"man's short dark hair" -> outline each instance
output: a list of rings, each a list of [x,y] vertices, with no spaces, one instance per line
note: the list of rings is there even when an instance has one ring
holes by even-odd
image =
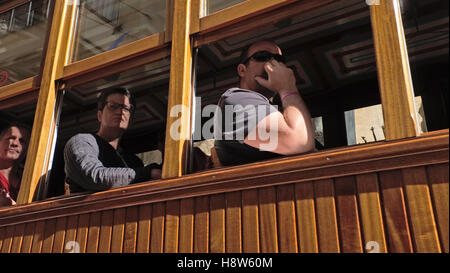
[[[20,129],[24,129],[28,131],[31,135],[31,127],[27,124],[24,123],[17,120],[12,120],[0,119],[0,136],[4,134],[6,131],[12,127],[16,127]]]
[[[134,98],[128,89],[119,87],[120,88],[107,89],[102,91],[99,96],[97,104],[99,109],[97,110],[102,111],[106,105],[108,97],[113,94],[121,94],[128,97],[131,105],[133,106],[132,109],[133,109],[131,113],[133,114],[133,113],[136,108],[135,102]]]

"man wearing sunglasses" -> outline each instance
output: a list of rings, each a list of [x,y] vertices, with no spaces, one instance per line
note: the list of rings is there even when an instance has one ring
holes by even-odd
[[[222,113],[215,115],[215,148],[222,165],[237,165],[281,156],[305,153],[313,151],[315,142],[313,127],[310,114],[296,86],[296,81],[293,71],[285,65],[285,60],[279,47],[273,41],[260,41],[250,45],[242,53],[237,70],[240,79],[238,88],[231,88],[222,95],[218,103],[218,110]],[[280,105],[275,105],[272,101],[276,96],[281,101]],[[233,108],[233,115],[228,114],[229,110]]]
[[[127,89],[117,88],[104,91],[100,95],[98,102],[98,106],[97,117],[100,124],[99,130],[94,134],[78,134],[71,138],[66,144],[64,154],[66,181],[70,189],[70,193],[89,191],[100,191],[128,185],[134,183],[156,179],[161,177],[161,169],[153,164],[145,167],[140,159],[135,155],[124,150],[119,144],[121,137],[127,129],[135,109],[135,104],[133,98]]]

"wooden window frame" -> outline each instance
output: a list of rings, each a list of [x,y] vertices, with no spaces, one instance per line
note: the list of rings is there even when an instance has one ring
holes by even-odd
[[[54,118],[54,113],[56,97],[52,97],[51,92],[55,93],[55,81],[61,81],[73,86],[94,79],[87,76],[91,71],[105,71],[112,67],[118,72],[132,67],[139,57],[146,56],[148,61],[168,53],[169,44],[172,55],[183,56],[182,60],[189,63],[183,65],[175,58],[171,58],[171,72],[169,92],[169,108],[180,103],[190,108],[191,93],[191,71],[188,66],[192,62],[191,49],[265,24],[272,18],[283,18],[331,3],[337,0],[249,0],[201,18],[200,14],[201,0],[185,0],[181,1],[167,0],[167,12],[166,31],[152,35],[137,41],[74,63],[65,63],[71,47],[69,39],[55,40],[55,34],[48,28],[49,43],[44,54],[42,67],[43,71],[52,71],[52,77],[41,80],[39,75],[0,88],[0,102],[12,100],[25,94],[39,95],[30,147],[19,199],[20,204],[31,203],[35,188],[42,171],[41,165],[32,162],[32,158],[40,157],[45,158],[43,150],[48,151],[50,144],[49,135],[52,130],[51,122]],[[398,23],[397,0],[385,0],[378,6],[370,6],[375,45],[382,103],[385,121],[395,120],[395,126],[385,126],[389,140],[418,136],[416,121],[411,109],[412,80],[408,75],[409,67],[404,40],[403,26]],[[172,165],[176,167],[164,169],[164,178],[181,176],[185,173],[181,162],[185,159],[187,146],[185,140],[172,142],[166,138],[165,153],[172,152],[165,162],[165,166]],[[381,77],[387,77],[392,69],[383,59],[383,51],[387,41],[394,37],[397,46],[388,48],[395,58],[395,68],[401,77],[402,86],[399,90],[392,81],[382,82]],[[383,18],[388,18],[392,24],[390,29],[383,31],[380,23]],[[51,18],[52,22],[62,19],[63,10],[59,7]],[[183,117],[187,121],[182,129],[186,133],[190,132],[190,113]],[[73,29],[67,25],[59,29],[58,33],[65,35]],[[183,15],[187,18],[185,24],[175,24]],[[168,117],[167,129],[175,122],[173,118]],[[49,53],[59,53],[58,60],[51,58]],[[182,73],[172,73],[177,69],[181,69]],[[6,5],[2,5],[0,11],[5,11]],[[391,102],[398,97],[394,106]],[[15,4],[26,2],[17,0]],[[39,144],[43,147],[37,150]],[[399,109],[398,104],[404,106]],[[360,147],[353,147],[356,151]],[[400,129],[406,127],[406,131]]]

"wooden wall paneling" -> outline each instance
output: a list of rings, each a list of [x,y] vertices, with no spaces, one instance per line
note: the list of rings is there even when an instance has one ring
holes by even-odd
[[[67,226],[65,234],[64,245],[64,253],[68,253],[72,251],[75,251],[73,243],[76,242],[77,229],[79,216],[77,215],[73,215],[75,216],[68,216],[67,222]],[[24,244],[25,246],[25,241]],[[22,250],[23,252],[23,247]]]
[[[124,236],[124,240],[123,253],[135,253],[136,251],[137,238],[138,228],[138,208],[137,206],[134,206],[126,208],[126,215]]]
[[[171,200],[166,202],[166,212],[164,240],[164,253],[178,253],[179,236],[180,208],[180,200]]]
[[[112,210],[107,210],[102,212],[101,219],[101,225],[99,238],[99,242],[98,253],[109,253],[111,249],[111,244],[114,216],[114,211]]]
[[[304,253],[318,253],[318,242],[316,220],[315,214],[314,193],[314,188],[313,183],[296,183],[295,186],[296,213],[299,247],[299,252]]]
[[[322,180],[313,182],[314,188],[316,212],[318,232],[319,251],[326,253],[336,253],[340,252],[340,245],[339,240],[337,219],[334,188],[334,183],[332,179]]]
[[[406,168],[402,170],[403,180],[403,184],[406,194],[406,202],[412,229],[412,236],[415,247],[415,251],[420,253],[441,252],[437,230],[431,199],[425,167]]]
[[[209,210],[209,196],[204,196],[195,198],[195,207],[194,230],[194,253],[209,253],[209,223],[210,219]]]
[[[41,253],[42,243],[44,235],[45,221],[37,221],[35,227],[34,234],[32,242],[31,253]]]
[[[427,166],[427,171],[428,179],[431,190],[433,205],[435,209],[436,220],[441,244],[442,250],[447,253],[449,252],[449,163],[436,165]]]
[[[32,243],[34,235],[35,225],[37,223],[33,222],[30,222],[25,224],[25,230],[24,232],[23,239],[20,251],[22,253],[30,253],[31,251]]]
[[[22,245],[23,238],[25,233],[25,224],[20,224],[15,226],[14,235],[12,244],[10,252],[13,253],[20,253]]]
[[[225,253],[225,209],[226,207],[225,194],[219,194],[210,196],[210,253]]]
[[[56,219],[55,218],[46,220],[44,231],[44,235],[42,249],[41,253],[51,253],[52,251],[56,229]]]
[[[249,190],[242,191],[242,222],[243,234],[245,234],[243,237],[243,253],[260,253],[260,246],[259,233],[260,235],[259,226],[258,199],[258,189],[253,189]]]
[[[277,193],[277,211],[278,229],[279,251],[282,253],[297,253],[298,251],[297,228],[296,223],[295,201],[295,188],[293,184],[288,185],[284,185],[276,187]]]
[[[64,242],[67,226],[67,217],[60,217],[56,219],[56,227],[54,241],[52,252],[55,253],[63,253],[64,251]]]
[[[406,211],[405,202],[402,185],[402,175],[400,170],[394,170],[392,171],[388,171],[380,172],[379,175],[382,197],[382,206],[384,214],[384,218],[386,226],[388,247],[388,251],[395,253],[413,252],[413,249]]]
[[[242,213],[242,197],[240,191],[230,192],[225,194],[226,204],[226,253],[242,253],[242,237],[244,236],[242,233],[242,219],[241,221]]]
[[[89,253],[96,253],[98,252],[101,223],[102,213],[100,212],[95,212],[90,215],[90,222],[88,232],[87,247],[86,252]]]
[[[278,253],[279,250],[278,245],[277,217],[276,208],[276,192],[274,187],[268,187],[259,189],[259,208],[260,230],[261,252],[264,253]]]
[[[1,253],[10,253],[11,248],[14,235],[15,225],[10,225],[12,226],[7,226],[5,230],[2,232],[6,232],[5,233],[2,246],[1,247]]]
[[[179,250],[180,253],[192,253],[194,248],[194,242],[193,244],[194,236],[194,198],[181,199],[180,216],[180,227]]]
[[[147,205],[143,205],[139,206],[139,221],[138,225],[137,246],[137,253],[149,253],[150,251],[150,240],[152,216],[152,206],[153,205],[149,204]]]
[[[111,253],[122,253],[123,249],[123,245],[124,233],[126,217],[126,208],[120,208],[114,210],[114,215],[112,232],[111,247]]]
[[[151,235],[150,248],[150,252],[155,253],[162,253],[164,245],[164,234],[165,214],[165,210],[166,206],[164,202],[160,202],[152,204],[152,216]]]
[[[380,194],[379,192],[378,177],[376,173],[369,174],[359,175],[356,178],[359,206],[360,206],[361,223],[362,229],[364,251],[370,253],[375,252],[386,253],[387,249],[383,219],[381,209]]]
[[[345,253],[361,253],[363,252],[358,207],[356,193],[355,178],[352,176],[335,178],[335,184],[336,200],[338,213],[340,237],[341,237],[341,251]]]
[[[80,253],[86,253],[88,234],[89,228],[90,214],[83,214],[79,216],[77,230],[77,234],[76,241],[78,245]]]

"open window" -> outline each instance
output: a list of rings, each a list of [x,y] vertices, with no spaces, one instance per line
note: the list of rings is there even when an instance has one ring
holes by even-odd
[[[322,7],[301,12],[297,14],[282,9],[273,15],[257,16],[240,24],[241,33],[227,34],[227,28],[218,31],[217,38],[214,42],[198,45],[196,56],[196,84],[195,94],[197,99],[196,118],[194,132],[194,139],[201,142],[193,145],[200,147],[205,146],[204,141],[211,147],[212,143],[198,132],[211,118],[213,114],[203,116],[197,113],[209,105],[216,105],[220,97],[227,89],[238,86],[238,76],[236,70],[242,49],[251,43],[261,40],[272,40],[280,46],[287,61],[286,65],[293,69],[297,82],[297,86],[311,113],[315,130],[316,145],[319,150],[357,144],[350,136],[356,133],[371,134],[366,128],[377,127],[377,131],[383,129],[372,120],[383,120],[379,90],[370,14],[370,10],[364,1],[345,1],[326,5]],[[375,139],[367,139],[367,142],[379,141],[385,139],[380,137]],[[379,106],[378,111],[372,111],[367,107]],[[291,15],[282,18],[278,15],[284,12]]]
[[[5,129],[5,126],[13,125],[19,127],[20,133],[24,140],[21,153],[24,153],[14,163],[13,169],[11,171],[9,179],[9,183],[12,191],[17,195],[20,188],[28,149],[30,141],[30,136],[33,125],[34,118],[36,110],[37,95],[38,91],[31,91],[24,94],[7,99],[0,100],[0,122],[1,130]],[[5,145],[11,145],[8,139],[5,139],[5,135],[2,135],[0,141],[3,149]],[[11,153],[5,155],[4,150],[2,152],[2,159],[6,156],[11,159]],[[17,146],[6,146],[9,147],[19,147]],[[17,199],[17,196],[13,197]]]
[[[134,97],[136,102],[136,110],[128,128],[122,138],[120,145],[127,150],[139,156],[145,165],[153,163],[162,164],[163,155],[169,79],[170,63],[170,57],[166,56],[151,63],[132,68],[119,73],[111,74],[95,80],[74,85],[69,81],[63,97],[58,128],[57,140],[50,180],[46,197],[52,197],[64,194],[64,163],[63,150],[68,139],[78,133],[96,133],[99,127],[97,116],[97,102],[98,96],[102,90],[120,87],[128,89]],[[107,67],[103,72],[107,74]]]

